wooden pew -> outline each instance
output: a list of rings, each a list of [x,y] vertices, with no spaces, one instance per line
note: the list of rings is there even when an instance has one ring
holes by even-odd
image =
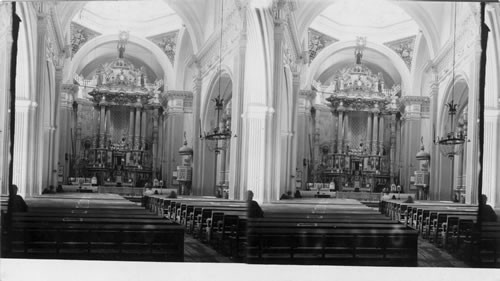
[[[385,229],[359,229],[353,228],[349,229],[301,228],[254,228],[248,227],[248,253],[247,262],[252,263],[305,264],[365,265],[415,266],[417,259],[417,232],[410,229],[395,230]]]
[[[481,267],[489,267],[500,268],[500,263],[499,259],[500,255],[500,222],[482,222],[480,232],[479,232],[476,224],[463,241],[465,257],[468,257],[469,262],[471,262],[475,265]]]
[[[117,224],[99,223],[46,223],[24,222],[13,222],[8,236],[9,250],[6,257],[13,258],[34,258],[69,259],[116,260],[147,261],[183,261],[184,234],[183,227],[176,225],[138,224],[121,223]]]

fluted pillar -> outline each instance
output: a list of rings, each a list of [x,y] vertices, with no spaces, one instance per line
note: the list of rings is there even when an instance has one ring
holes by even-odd
[[[383,155],[384,142],[385,126],[384,121],[385,119],[383,115],[380,115],[379,118],[379,123],[378,142],[379,145],[378,150],[378,155]]]

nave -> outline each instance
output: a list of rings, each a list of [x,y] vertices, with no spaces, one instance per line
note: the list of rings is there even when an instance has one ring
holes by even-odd
[[[2,202],[2,250],[2,257],[7,258],[137,261],[227,263],[319,265],[439,267],[500,267],[498,249],[500,238],[498,234],[499,223],[483,224],[483,240],[489,228],[496,232],[481,244],[471,240],[475,230],[466,227],[474,222],[477,215],[477,206],[470,207],[450,202],[423,202],[405,203],[401,200],[380,201],[379,207],[350,199],[294,199],[263,204],[264,218],[247,218],[246,201],[230,201],[207,197],[168,198],[163,195],[145,196],[141,202],[132,202],[118,195],[106,194],[65,193],[38,196],[27,200],[28,213],[12,213],[10,230],[6,230],[7,216],[4,212],[7,202]]]

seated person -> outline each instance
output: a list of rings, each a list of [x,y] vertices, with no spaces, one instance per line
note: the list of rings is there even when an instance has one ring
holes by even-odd
[[[28,211],[28,207],[23,198],[19,195],[17,195],[18,189],[17,185],[12,185],[12,189],[11,191],[12,193],[9,198],[9,204],[8,208],[13,212],[26,212]]]
[[[56,189],[57,194],[58,193],[60,193],[64,192],[62,185],[58,185]]]
[[[480,211],[481,215],[480,219],[484,222],[496,222],[497,220],[497,216],[495,212],[491,206],[487,204],[486,205],[488,197],[484,194],[482,194],[481,197],[479,204]]]
[[[54,187],[55,186],[51,185],[47,188],[47,186],[42,192],[42,194],[52,194],[56,193],[54,189]]]
[[[167,198],[177,198],[177,195],[175,191],[171,191],[169,195],[168,194]]]
[[[414,201],[412,197],[413,196],[408,196],[408,198],[403,202],[406,203],[414,203]]]
[[[262,218],[264,213],[263,212],[261,208],[257,202],[253,200],[253,196],[254,196],[253,192],[250,189],[247,194],[248,213],[248,217],[251,218]]]
[[[301,198],[301,194],[299,190],[296,190],[294,196],[294,198]]]
[[[285,193],[281,195],[280,200],[285,200],[292,199],[291,192],[292,191],[287,191],[286,195]]]

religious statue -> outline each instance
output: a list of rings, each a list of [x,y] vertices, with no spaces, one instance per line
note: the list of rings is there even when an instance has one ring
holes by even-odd
[[[361,64],[361,60],[363,55],[361,50],[357,49],[355,50],[356,64]]]
[[[124,58],[125,46],[121,44],[119,44],[118,48],[119,54],[119,58],[122,59]]]

